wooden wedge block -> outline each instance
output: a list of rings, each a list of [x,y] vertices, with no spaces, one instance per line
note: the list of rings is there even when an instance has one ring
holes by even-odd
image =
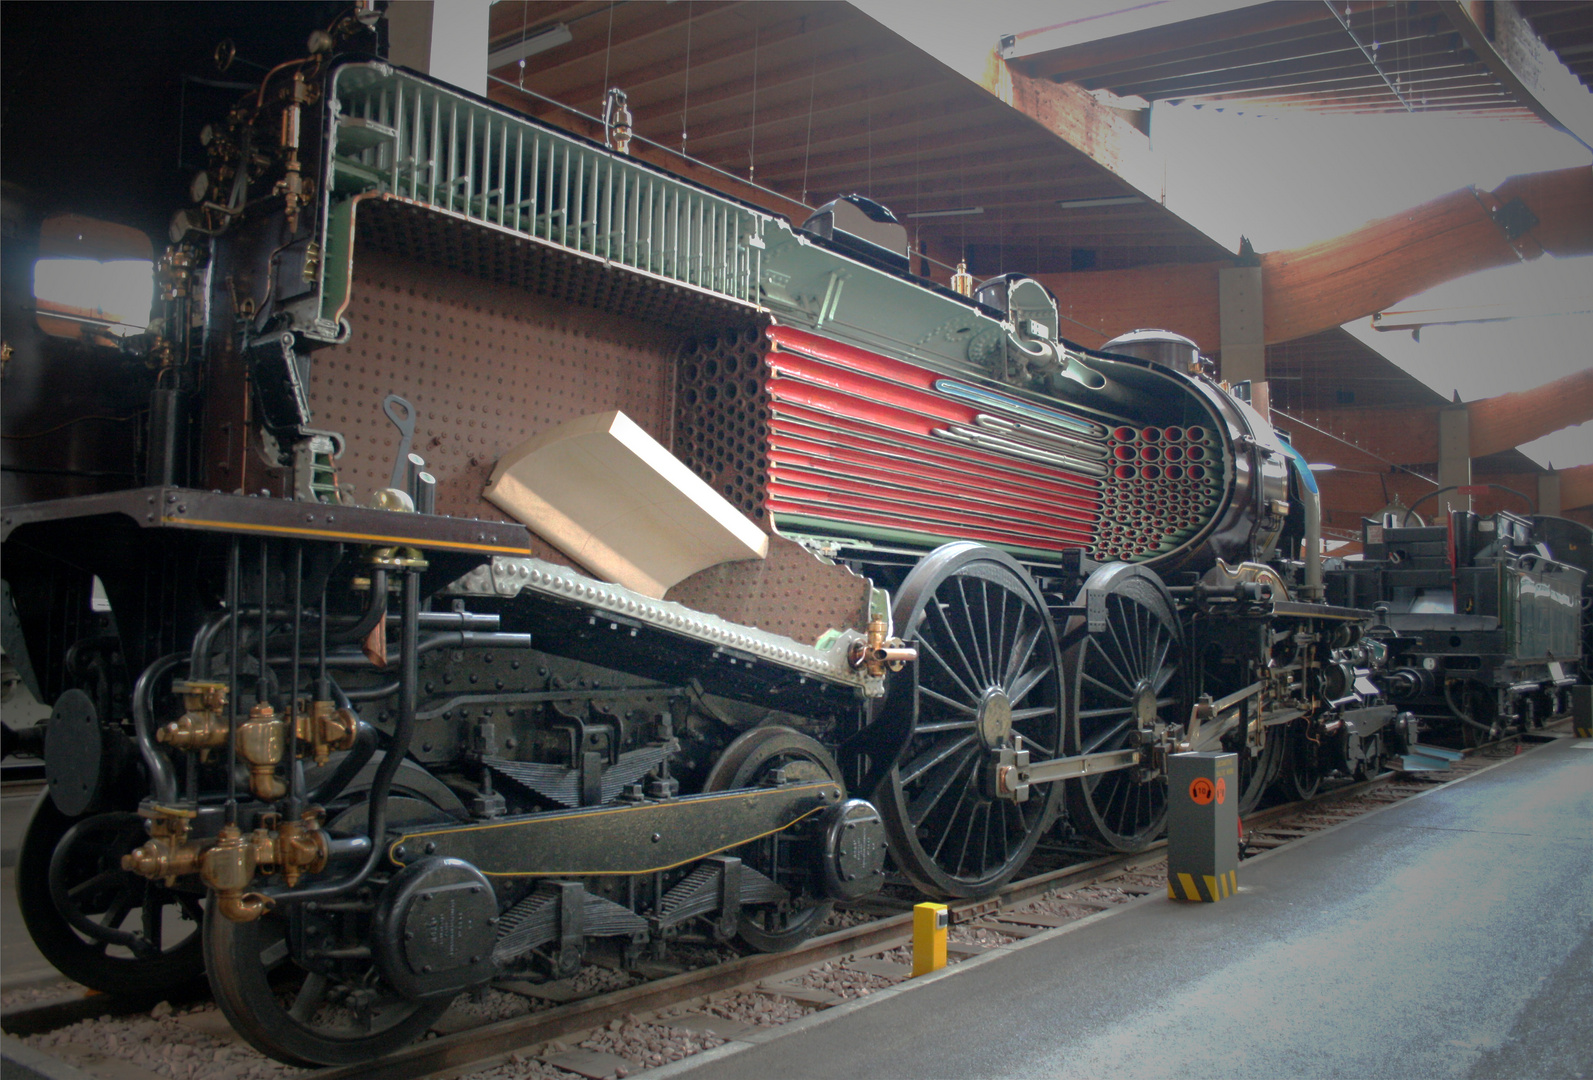
[[[483,494],[596,576],[660,599],[670,586],[701,570],[729,561],[765,558],[770,537],[621,411],[586,416],[537,435],[501,456]]]

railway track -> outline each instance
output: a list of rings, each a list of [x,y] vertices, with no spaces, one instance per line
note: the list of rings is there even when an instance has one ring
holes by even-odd
[[[623,1076],[902,982],[910,972],[911,899],[887,895],[847,909],[840,918],[853,922],[784,953],[750,955],[585,995],[579,979],[558,984],[499,983],[487,993],[500,1002],[524,1002],[524,1014],[471,1023],[489,1009],[463,998],[439,1023],[436,1035],[370,1064],[300,1072],[270,1061],[236,1040],[204,997],[158,1004],[82,996],[0,1010],[3,1032],[108,1080],[207,1077],[262,1080],[293,1076],[305,1080],[414,1080],[461,1076],[545,1078]],[[1137,899],[1165,888],[1165,841],[1131,855],[1093,857],[1079,852],[1070,863],[1010,883],[994,897],[951,904],[951,952],[954,963]],[[1342,785],[1306,800],[1255,811],[1243,821],[1246,857],[1264,854],[1363,814],[1471,775],[1552,736],[1527,733],[1475,748],[1447,771],[1427,777],[1393,773]],[[185,1054],[137,1053],[138,1038],[171,1044],[195,1046]],[[602,969],[588,983],[603,984]],[[1071,853],[1051,850],[1053,861]]]

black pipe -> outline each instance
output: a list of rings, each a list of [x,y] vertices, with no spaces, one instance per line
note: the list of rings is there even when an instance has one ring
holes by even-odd
[[[132,709],[135,734],[140,754],[150,774],[150,780],[157,805],[174,806],[178,799],[175,770],[169,758],[158,748],[152,726],[152,697],[154,684],[174,667],[185,659],[185,653],[173,653],[156,660],[143,671],[135,683],[132,695]]]
[[[370,603],[365,613],[353,627],[339,631],[331,635],[331,640],[335,643],[344,643],[363,640],[385,615],[387,608],[387,570],[373,568],[371,572],[371,592]]]
[[[265,894],[275,903],[321,900],[341,895],[361,886],[375,870],[383,855],[382,840],[386,833],[388,800],[394,778],[407,752],[413,735],[418,704],[418,618],[421,600],[418,570],[410,569],[404,572],[402,600],[400,697],[397,722],[382,762],[378,765],[370,791],[368,827],[371,849],[365,861],[357,872],[343,879],[298,889],[266,890]]]
[[[291,624],[292,643],[291,650],[293,658],[285,707],[287,723],[285,742],[289,763],[289,815],[296,818],[302,809],[303,782],[302,769],[298,767],[298,735],[300,704],[299,690],[303,599],[303,541],[293,544],[293,592],[295,616]]]
[[[233,617],[228,619],[230,630],[228,686],[227,784],[226,823],[233,825],[237,824],[237,741],[240,652],[238,609],[241,599],[241,562],[240,539],[234,535],[230,544],[228,579],[228,605]]]

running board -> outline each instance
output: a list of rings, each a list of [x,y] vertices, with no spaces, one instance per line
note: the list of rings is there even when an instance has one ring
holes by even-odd
[[[1442,771],[1464,757],[1463,752],[1417,743],[1413,743],[1406,754],[1394,756],[1397,771],[1406,772],[1433,771]]]

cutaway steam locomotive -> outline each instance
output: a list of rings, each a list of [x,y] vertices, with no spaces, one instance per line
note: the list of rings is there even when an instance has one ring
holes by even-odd
[[[43,472],[4,514],[5,648],[52,717],[15,737],[44,756],[48,781],[19,858],[19,896],[30,933],[61,971],[103,991],[162,993],[204,972],[231,1023],[264,1053],[301,1065],[363,1061],[419,1037],[457,994],[499,977],[559,979],[596,955],[633,965],[689,941],[781,950],[815,932],[832,908],[900,879],[935,897],[985,896],[1018,871],[1047,831],[1125,851],[1154,840],[1166,818],[1165,757],[1219,747],[1240,755],[1242,809],[1274,785],[1305,795],[1329,772],[1365,773],[1415,744],[1417,689],[1398,664],[1415,630],[1376,612],[1357,572],[1323,573],[1316,487],[1302,457],[1178,335],[1139,330],[1093,352],[1061,339],[1055,299],[1033,279],[1007,274],[963,295],[909,273],[904,230],[868,199],[839,198],[799,227],[634,159],[618,126],[607,143],[585,140],[385,63],[319,53],[275,69],[205,136],[211,161],[159,264],[160,318],[120,347],[142,361],[122,374],[147,399],[133,481],[69,496]],[[554,506],[530,528],[482,497],[507,453],[524,441],[617,411],[703,484],[691,506],[755,525],[762,554],[630,583],[592,568],[639,537],[682,540],[606,468],[580,484],[587,504],[615,511],[581,548],[552,527],[575,512]],[[53,345],[34,333],[11,364],[50,366]],[[1580,571],[1557,565],[1547,587],[1580,592]]]

